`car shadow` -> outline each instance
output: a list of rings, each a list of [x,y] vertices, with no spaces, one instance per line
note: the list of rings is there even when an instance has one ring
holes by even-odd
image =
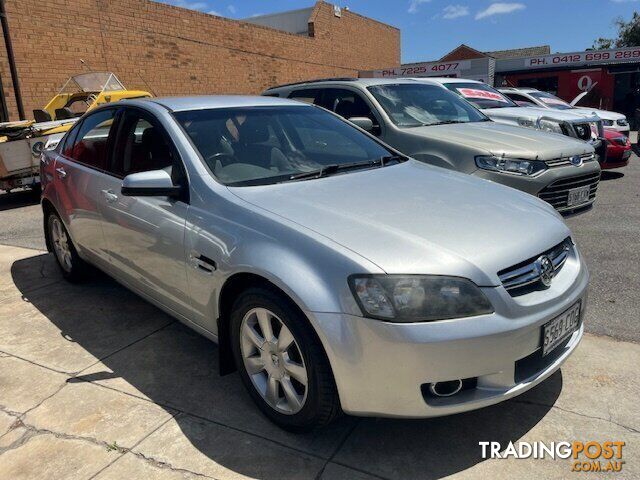
[[[0,194],[0,211],[10,210],[16,208],[34,205],[38,204],[40,201],[40,194],[38,191],[27,189],[23,189],[23,190]]]
[[[626,175],[622,172],[618,171],[611,171],[603,170],[601,173],[601,180],[604,181],[619,179],[624,177]]]
[[[33,271],[42,268],[43,261],[53,263],[52,255],[42,254],[13,262],[11,270],[12,279],[24,297],[59,330],[64,338],[79,345],[102,362],[70,379],[69,383],[89,382],[102,385],[150,400],[175,415],[175,422],[188,443],[214,462],[241,475],[262,479],[305,478],[301,471],[294,471],[291,454],[304,457],[310,455],[311,461],[321,465],[327,460],[384,478],[438,479],[467,469],[483,461],[479,441],[498,441],[502,445],[519,440],[543,419],[561,393],[563,377],[559,371],[537,387],[513,400],[473,412],[424,420],[407,420],[342,417],[333,425],[313,433],[296,435],[282,431],[268,422],[251,402],[237,375],[218,376],[217,346],[129,292],[104,274],[98,273],[84,285],[58,283],[48,288],[34,288]],[[124,348],[115,346],[105,355],[104,331],[118,331],[131,322],[133,314],[136,322],[154,321],[161,326],[148,335],[134,339]],[[276,451],[265,458],[260,442]],[[139,446],[144,454],[144,443]],[[78,308],[69,308],[75,302]]]

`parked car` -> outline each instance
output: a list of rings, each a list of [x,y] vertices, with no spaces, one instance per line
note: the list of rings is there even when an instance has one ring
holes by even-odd
[[[290,100],[262,97],[197,97],[135,100],[97,108],[80,119],[53,150],[44,151],[42,163],[45,238],[65,278],[78,282],[92,264],[219,345],[219,364],[224,374],[236,368],[249,394],[266,416],[286,429],[303,430],[329,423],[341,410],[354,415],[425,417],[451,414],[487,406],[521,394],[553,374],[578,345],[582,335],[589,272],[560,215],[548,203],[516,190],[410,159],[325,109]]]
[[[607,154],[606,161],[600,164],[602,169],[610,169],[623,167],[628,165],[630,157],[632,153],[632,146],[628,137],[622,134],[612,130],[605,130],[605,136],[607,144]]]
[[[508,87],[497,89],[502,93],[521,107],[537,107],[557,110],[561,110],[588,116],[597,115],[602,121],[604,130],[614,130],[628,136],[630,131],[629,123],[625,115],[619,113],[598,109],[586,107],[577,107],[550,93],[531,88],[521,88]],[[574,101],[581,98],[581,93]]]
[[[297,83],[268,89],[265,94],[310,102],[332,111],[362,127],[396,149],[420,161],[474,175],[522,190],[546,200],[560,211],[571,211],[585,208],[594,202],[600,176],[600,169],[592,148],[588,143],[564,136],[494,122],[472,105],[434,82],[405,79],[364,79],[337,79]]]
[[[606,154],[606,145],[604,141],[604,133],[601,119],[595,115],[586,116],[565,111],[531,107],[520,107],[496,89],[480,81],[452,78],[439,78],[431,77],[428,81],[434,81],[464,98],[475,105],[493,121],[527,127],[560,134],[579,139],[589,143],[594,147],[598,156],[604,158]]]

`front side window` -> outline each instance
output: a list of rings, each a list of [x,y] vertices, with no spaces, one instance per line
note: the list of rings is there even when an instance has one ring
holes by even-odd
[[[178,112],[173,115],[189,136],[213,175],[223,184],[233,186],[263,185],[295,180],[295,176],[328,167],[361,165],[365,169],[369,163],[394,154],[375,141],[340,119],[318,108],[302,106],[293,107],[258,107],[198,110]]]
[[[144,113],[131,110],[126,113],[121,121],[112,169],[112,173],[119,177],[123,177],[129,174],[162,169],[167,171],[171,176],[175,184],[179,184],[184,174],[182,164],[174,147],[164,129],[151,118]]]
[[[477,108],[484,109],[512,107],[519,106],[500,92],[487,84],[468,82],[457,82],[444,84],[448,89],[459,95],[476,106]]]
[[[111,132],[116,109],[107,109],[95,113],[84,119],[77,134],[75,141],[71,147],[71,142],[66,142],[65,145],[64,155],[82,164],[102,170],[107,169],[108,157],[108,140]]]
[[[332,111],[346,119],[357,117],[364,117],[368,118],[376,125],[378,122],[370,107],[361,95],[353,91],[345,89],[329,88],[324,90],[324,95],[320,105],[327,109]]]
[[[531,92],[530,95],[538,99],[546,105],[551,108],[560,110],[564,110],[573,109],[574,107],[560,98],[552,94],[546,92],[538,91],[536,92]]]
[[[437,86],[421,84],[393,84],[373,86],[368,88],[394,123],[400,127],[414,127],[419,126],[486,121],[487,117],[475,108],[452,93]]]
[[[301,89],[299,90],[295,90],[291,92],[288,98],[295,100],[300,101],[307,103],[312,104],[318,103],[318,100],[320,96],[320,89]]]

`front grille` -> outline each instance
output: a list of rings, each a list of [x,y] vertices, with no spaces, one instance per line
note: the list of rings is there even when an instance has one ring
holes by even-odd
[[[541,272],[537,260],[543,256],[547,256],[553,264],[554,268],[554,276],[561,270],[569,255],[570,250],[573,244],[569,237],[564,241],[548,250],[538,255],[497,273],[503,286],[513,296],[517,296],[544,288],[540,281],[540,276]]]
[[[538,195],[541,199],[549,203],[555,208],[560,211],[580,208],[590,204],[595,200],[597,190],[600,179],[600,172],[596,172],[588,174],[562,179],[552,183],[540,191]],[[589,200],[579,205],[568,206],[568,196],[570,190],[585,186],[589,186]]]
[[[557,158],[545,161],[548,167],[552,168],[557,167],[563,166],[572,165],[571,160],[572,156],[568,156],[570,157],[565,157]],[[591,153],[587,154],[579,155],[583,163],[595,160],[595,155]]]
[[[627,126],[629,125],[627,120],[625,119],[621,119],[616,121],[617,125],[622,126]]]

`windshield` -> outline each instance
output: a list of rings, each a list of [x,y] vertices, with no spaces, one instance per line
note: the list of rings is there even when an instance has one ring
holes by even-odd
[[[517,107],[518,105],[494,88],[482,83],[464,83],[449,83],[445,85],[448,89],[458,94],[473,104],[478,108],[483,109],[510,107]]]
[[[62,88],[59,93],[74,93],[79,92],[92,93],[104,91],[112,91],[125,90],[125,88],[115,75],[110,72],[92,72],[74,76],[69,79]]]
[[[173,115],[191,139],[212,173],[221,183],[231,186],[263,185],[296,180],[302,174],[330,167],[327,171],[351,164],[358,164],[358,168],[368,168],[368,162],[375,162],[394,154],[343,120],[317,107],[309,106],[293,106],[289,107],[257,107],[201,110],[178,112]]]
[[[573,109],[574,107],[560,98],[552,94],[546,92],[538,91],[533,92],[529,92],[529,95],[538,99],[550,108],[561,110]]]
[[[368,87],[368,89],[378,101],[394,123],[400,127],[414,127],[419,126],[486,121],[487,117],[472,106],[462,100],[456,95],[437,86],[421,84],[391,84]]]

